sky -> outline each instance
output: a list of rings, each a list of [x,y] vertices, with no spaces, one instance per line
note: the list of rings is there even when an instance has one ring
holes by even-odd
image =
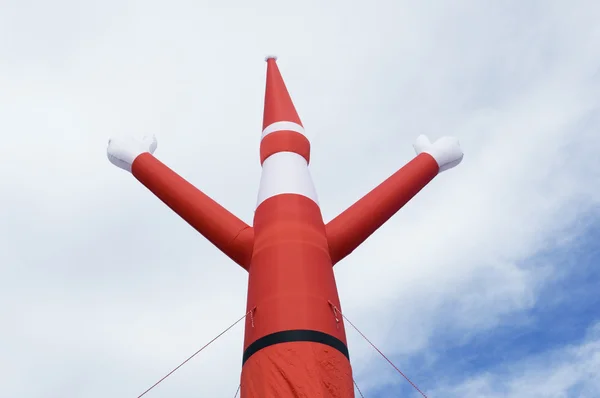
[[[7,397],[135,397],[245,313],[247,274],[188,226],[127,173],[111,165],[105,155],[109,137],[155,133],[158,141],[157,157],[245,221],[251,224],[260,175],[259,148],[267,54],[274,54],[312,144],[311,169],[325,221],[330,220],[414,157],[412,141],[422,132],[435,139],[445,135],[458,136],[466,157],[458,167],[443,173],[335,269],[344,314],[431,398],[600,397],[600,156],[600,3],[592,0],[487,2],[468,0],[449,3],[428,1],[231,2],[131,0],[81,1],[4,0],[0,5],[0,306],[0,395]],[[145,397],[233,397],[239,384],[244,325],[236,326]],[[357,384],[367,398],[419,396],[352,328],[348,327],[349,348]]]

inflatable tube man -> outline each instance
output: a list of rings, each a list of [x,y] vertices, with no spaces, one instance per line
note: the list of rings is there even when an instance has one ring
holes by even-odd
[[[268,56],[263,126],[260,148],[262,171],[253,226],[249,226],[189,183],[153,156],[157,144],[155,139],[108,140],[108,157],[113,164],[129,172],[190,225],[249,273],[247,307],[250,314],[246,319],[241,378],[241,398],[309,397],[313,398],[338,397],[343,398],[354,397],[353,380],[343,320],[338,314],[341,308],[332,267],[353,251],[434,178],[439,173],[460,163],[463,154],[456,138],[444,137],[432,143],[423,135],[413,144],[417,154],[415,158],[325,226],[308,166],[310,159],[310,145],[274,58]]]

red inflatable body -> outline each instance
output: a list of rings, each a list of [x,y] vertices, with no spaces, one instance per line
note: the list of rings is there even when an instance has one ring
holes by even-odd
[[[276,63],[276,58],[267,58],[267,78],[262,138],[260,146],[260,160],[263,168],[253,226],[249,226],[183,179],[152,155],[156,147],[156,141],[110,141],[108,153],[111,162],[129,171],[162,201],[249,273],[247,307],[250,314],[246,319],[241,381],[241,398],[309,397],[313,398],[354,397],[353,379],[343,320],[339,313],[341,307],[332,266],[350,253],[415,195],[442,170],[458,164],[463,157],[456,139],[444,138],[433,144],[421,136],[415,145],[418,154],[414,159],[325,226],[309,171],[310,145]]]

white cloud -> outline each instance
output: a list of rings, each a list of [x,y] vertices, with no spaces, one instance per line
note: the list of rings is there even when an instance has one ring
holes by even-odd
[[[507,315],[535,306],[537,290],[554,271],[556,264],[529,265],[523,262],[547,246],[576,233],[577,218],[598,204],[600,125],[591,115],[598,109],[600,31],[594,22],[600,6],[587,2],[504,2],[491,8],[473,0],[445,8],[418,2],[381,1],[367,4],[303,2],[294,7],[277,2],[239,3],[234,7],[213,7],[195,2],[109,1],[93,7],[61,0],[48,7],[38,2],[14,2],[4,7],[0,19],[0,51],[4,55],[0,71],[0,123],[3,189],[0,198],[0,287],[2,292],[2,349],[11,381],[3,385],[4,395],[25,397],[135,395],[244,313],[246,275],[125,173],[112,167],[104,155],[108,135],[127,133],[157,133],[159,158],[250,223],[261,169],[258,162],[265,54],[275,53],[300,115],[313,139],[313,172],[325,218],[330,219],[414,156],[410,143],[420,133],[458,135],[466,153],[462,166],[439,177],[377,233],[336,268],[345,314],[392,355],[427,351],[430,336],[441,328],[468,334],[495,327]],[[163,384],[151,396],[234,396],[239,371],[242,325]],[[359,377],[369,365],[370,350],[349,330],[351,351]]]
[[[432,396],[492,398],[499,397],[509,398],[527,396],[533,396],[543,398],[555,398],[575,396],[580,397],[596,397],[600,392],[600,380],[597,376],[597,370],[600,366],[600,323],[590,328],[587,338],[580,344],[561,348],[514,363],[494,373],[482,373],[461,382],[457,385],[450,385],[442,386],[431,394]]]

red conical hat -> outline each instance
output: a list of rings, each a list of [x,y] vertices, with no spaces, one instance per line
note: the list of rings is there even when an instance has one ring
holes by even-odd
[[[267,74],[265,95],[263,123],[263,130],[272,124],[278,122],[291,122],[296,123],[302,126],[302,123],[298,115],[277,65],[275,56],[270,56],[266,58],[267,66]]]

